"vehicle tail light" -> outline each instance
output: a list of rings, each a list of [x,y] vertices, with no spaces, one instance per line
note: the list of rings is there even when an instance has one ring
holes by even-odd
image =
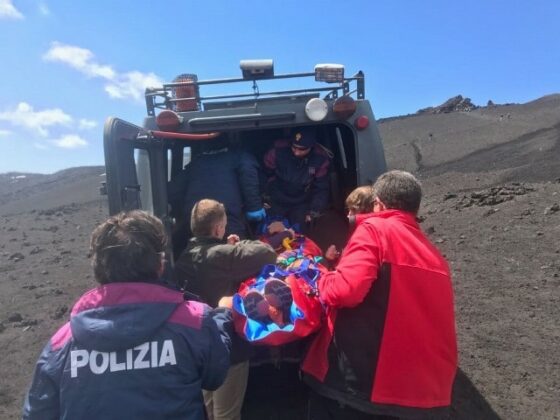
[[[180,101],[175,102],[173,108],[175,111],[180,112],[196,111],[200,108],[198,107],[199,97],[198,86],[196,83],[198,80],[197,75],[193,74],[181,74],[174,79],[172,83],[185,83],[173,88],[173,99],[180,99]]]
[[[354,122],[355,127],[359,130],[363,130],[367,128],[368,127],[370,122],[368,117],[363,115],[361,116],[359,116]]]
[[[307,103],[305,107],[305,112],[308,118],[313,121],[322,121],[326,116],[328,112],[328,107],[327,103],[323,99],[317,98],[311,98]]]
[[[173,131],[177,130],[180,126],[183,120],[176,112],[169,110],[163,110],[157,115],[156,120],[156,124],[160,130],[167,131]]]
[[[345,95],[337,99],[333,105],[333,111],[336,116],[340,119],[346,119],[353,115],[356,110],[356,102],[352,97]]]

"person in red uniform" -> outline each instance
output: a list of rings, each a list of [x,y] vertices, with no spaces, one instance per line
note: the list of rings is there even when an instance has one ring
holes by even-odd
[[[420,228],[416,219],[422,196],[420,184],[412,174],[401,171],[391,171],[381,175],[373,186],[374,211],[369,217],[363,218],[352,235],[335,270],[323,275],[318,283],[320,297],[327,308],[327,320],[309,348],[302,365],[305,380],[311,387],[309,419],[365,419],[379,417],[418,418],[446,416],[450,405],[452,387],[457,367],[457,351],[452,284],[448,264],[440,253],[430,242]]]

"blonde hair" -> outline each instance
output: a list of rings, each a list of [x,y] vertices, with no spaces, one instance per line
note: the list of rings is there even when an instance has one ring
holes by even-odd
[[[373,190],[371,186],[360,186],[353,190],[348,196],[345,202],[346,209],[356,214],[368,213],[373,211],[373,207],[374,199]]]
[[[226,216],[225,208],[223,204],[215,200],[209,199],[202,199],[195,204],[192,208],[190,225],[193,235],[198,237],[211,236],[214,227],[223,220]]]

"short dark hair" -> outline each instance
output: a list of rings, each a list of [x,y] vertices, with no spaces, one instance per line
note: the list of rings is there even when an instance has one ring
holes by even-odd
[[[95,228],[91,236],[90,251],[95,278],[101,284],[120,282],[154,282],[158,280],[161,268],[162,256],[167,244],[167,238],[163,224],[158,218],[144,211],[134,210],[112,216]]]
[[[345,202],[345,205],[347,209],[352,211],[357,214],[368,213],[373,211],[373,207],[374,199],[373,190],[371,185],[356,187],[348,196]]]
[[[226,216],[225,208],[223,204],[215,200],[209,199],[203,199],[195,203],[191,212],[191,218],[190,225],[192,234],[197,237],[205,237],[212,236],[213,229],[216,224],[222,221]]]
[[[408,172],[397,170],[392,170],[381,175],[373,185],[373,195],[379,199],[389,209],[398,209],[416,214],[420,206],[422,195],[421,185],[415,176]]]

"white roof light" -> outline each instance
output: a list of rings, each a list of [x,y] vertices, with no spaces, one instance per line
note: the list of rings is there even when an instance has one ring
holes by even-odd
[[[272,59],[263,59],[259,60],[240,60],[240,67],[242,71],[243,78],[253,80],[251,79],[268,78],[274,76],[274,67]]]
[[[344,79],[344,66],[340,64],[330,64],[327,63],[323,64],[317,64],[315,67],[315,80],[329,83],[342,82]]]
[[[318,98],[311,98],[307,103],[305,107],[305,112],[308,118],[312,121],[318,122],[323,120],[326,116],[328,112],[328,106],[326,102],[322,99]]]

